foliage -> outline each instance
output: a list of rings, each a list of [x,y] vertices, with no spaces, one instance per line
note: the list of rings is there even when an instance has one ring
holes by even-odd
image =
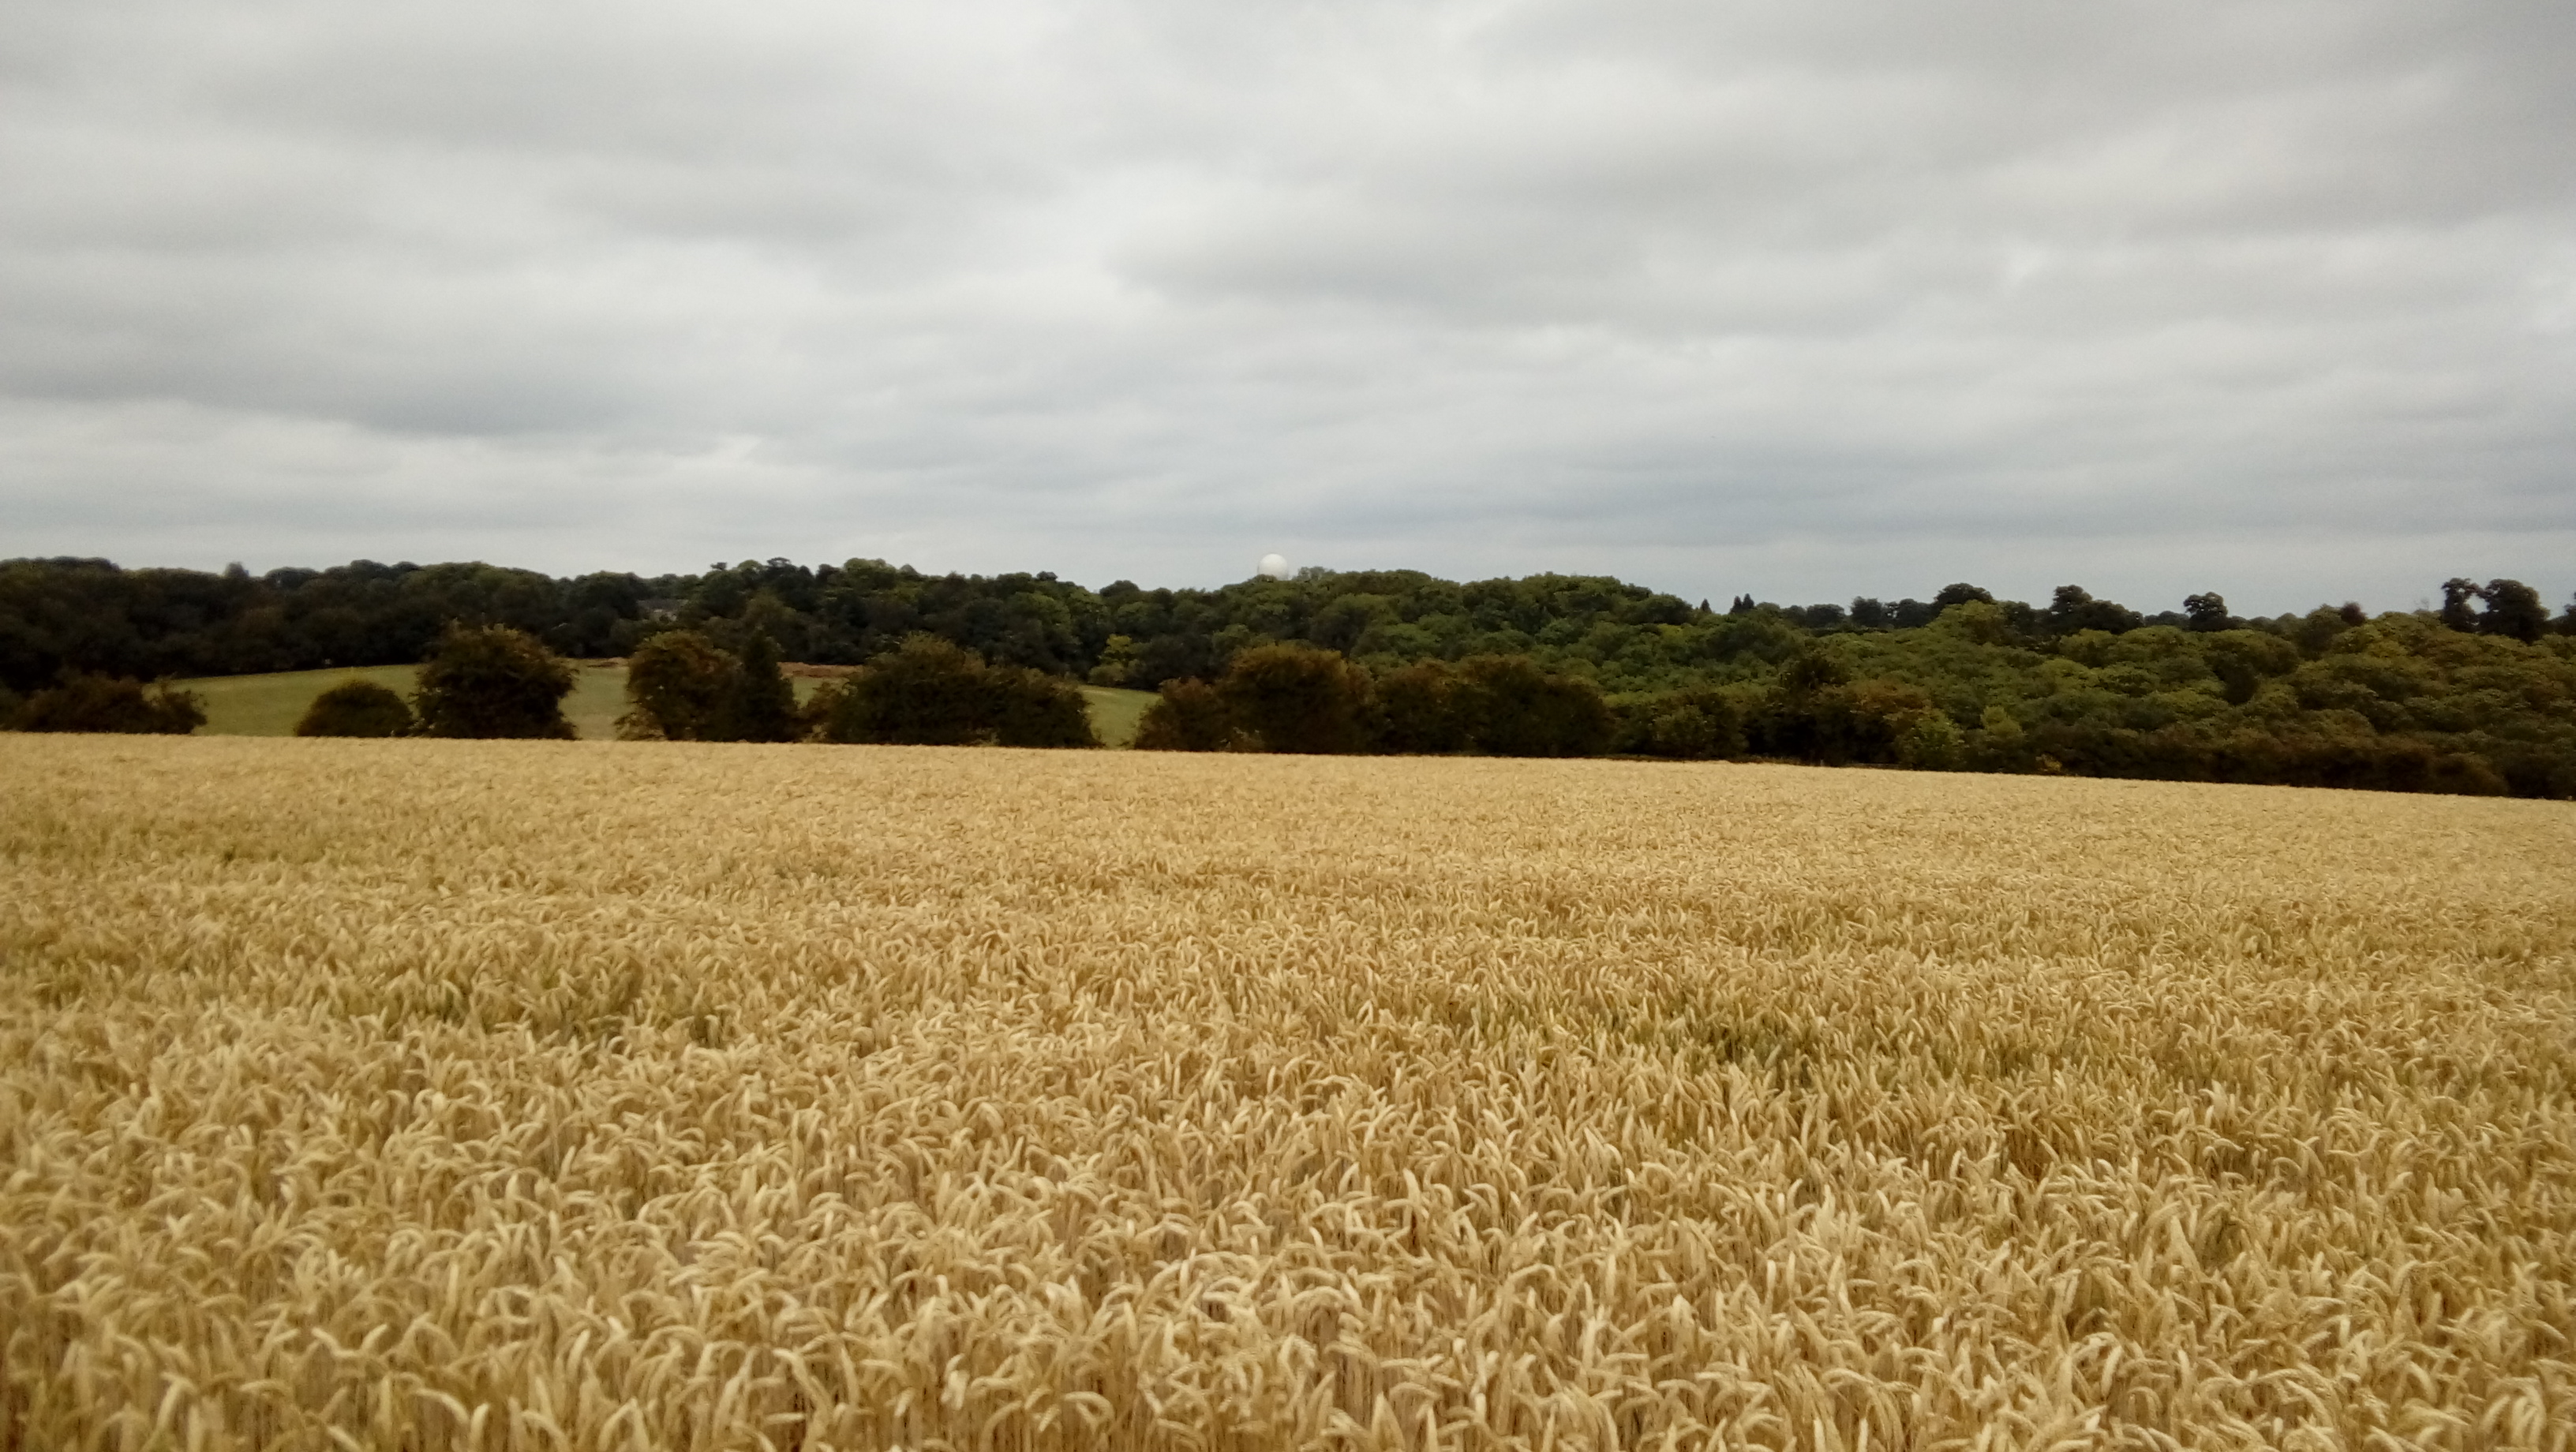
[[[749,634],[732,674],[718,714],[716,739],[746,742],[782,743],[797,740],[805,731],[793,687],[782,672],[778,649],[769,633],[756,631]]]
[[[1698,686],[1657,694],[1629,697],[1614,703],[1613,749],[1624,754],[1691,760],[1721,759],[1745,754],[1747,747],[1740,690],[1713,686]]]
[[[696,631],[674,630],[658,633],[640,645],[628,659],[626,688],[630,709],[617,721],[620,739],[718,740],[736,690],[741,662]]]
[[[2518,802],[1656,763],[786,751],[538,752],[476,742],[388,742],[360,770],[284,741],[47,738],[0,751],[0,1124],[0,1442],[23,1449],[960,1448],[1020,1452],[1348,1449],[2564,1448],[2576,1419],[2576,906],[2566,885],[2576,817]]]
[[[1382,673],[1374,680],[1370,737],[1377,750],[1397,754],[1441,754],[1465,751],[1473,740],[1473,724],[1459,673],[1443,661],[1417,661]]]
[[[409,735],[417,728],[413,712],[400,694],[371,680],[353,679],[336,684],[319,693],[294,726],[293,734],[300,737],[336,737],[387,738]]]
[[[932,636],[999,668],[1152,690],[1182,680],[1224,683],[1237,660],[1279,647],[1330,654],[1366,672],[1326,692],[1365,697],[1347,720],[1332,711],[1311,741],[1333,750],[1504,752],[1533,747],[1481,713],[1511,696],[1473,686],[1468,661],[1515,658],[1544,679],[1587,682],[1616,707],[1604,747],[1651,756],[1742,755],[1967,769],[2179,774],[2241,780],[2416,782],[2565,796],[2576,765],[2576,723],[2564,701],[2576,611],[2550,617],[2537,592],[2514,580],[2450,580],[2441,611],[2374,616],[2350,602],[2267,619],[2240,617],[2212,590],[2150,615],[2067,584],[2035,606],[1962,581],[1916,598],[1793,606],[1735,597],[1723,613],[1617,579],[1553,574],[1460,583],[1412,571],[1307,572],[1204,589],[1148,589],[1120,580],[1095,592],[1048,575],[935,576],[869,559],[809,568],[773,558],[688,575],[560,580],[480,565],[376,566],[269,573],[122,570],[97,560],[0,563],[0,687],[33,690],[65,668],[129,675],[272,669],[327,660],[416,659],[441,619],[518,625],[559,648],[640,653],[651,638],[687,630],[737,662],[762,649],[814,664],[854,665],[898,653],[911,636]],[[1231,741],[1234,729],[1302,741],[1289,706],[1267,732],[1245,719],[1274,688],[1290,700],[1293,670],[1256,655],[1226,733],[1162,728],[1153,740]],[[888,739],[994,739],[993,717],[939,726],[885,706]],[[699,724],[699,735],[777,732],[773,686],[763,725]],[[1577,687],[1555,685],[1570,711],[1589,717]]]
[[[1588,679],[1545,671],[1526,655],[1487,655],[1468,658],[1458,666],[1459,715],[1466,724],[1470,748],[1488,755],[1539,757],[1589,756],[1606,750],[1612,737],[1614,720],[1599,688]]]
[[[1075,682],[1026,667],[998,666],[988,668],[987,685],[995,745],[1028,748],[1086,748],[1101,745],[1094,730],[1086,698]]]
[[[798,741],[808,726],[769,634],[755,631],[747,635],[741,655],[719,648],[701,631],[669,630],[655,633],[629,658],[627,676],[628,711],[617,721],[620,739],[773,742]]]
[[[1167,681],[1141,719],[1133,746],[1143,750],[1203,752],[1244,749],[1246,742],[1214,687],[1195,679]]]
[[[1302,645],[1282,644],[1252,648],[1239,654],[1215,690],[1231,721],[1263,750],[1299,754],[1341,754],[1362,750],[1366,743],[1363,726],[1369,691],[1368,675],[1335,652]]]
[[[529,633],[506,626],[452,626],[441,636],[436,650],[422,666],[412,705],[423,733],[437,738],[572,738],[576,733],[561,711],[561,702],[574,686],[573,669]]]
[[[1036,747],[1087,747],[1097,745],[1080,688],[1073,682],[1023,667],[989,665],[978,656],[934,635],[918,634],[817,695],[813,708],[821,739],[832,742],[927,745],[993,744]]]
[[[201,696],[160,682],[149,694],[136,680],[75,673],[23,700],[8,717],[8,725],[19,731],[130,734],[189,734],[206,722]]]

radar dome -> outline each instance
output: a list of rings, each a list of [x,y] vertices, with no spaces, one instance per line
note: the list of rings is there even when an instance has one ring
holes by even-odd
[[[1258,565],[1258,572],[1261,576],[1274,579],[1287,579],[1291,574],[1291,567],[1285,557],[1275,552],[1263,556]]]

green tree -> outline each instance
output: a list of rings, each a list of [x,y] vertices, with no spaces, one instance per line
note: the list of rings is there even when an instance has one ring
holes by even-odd
[[[1440,661],[1420,661],[1379,674],[1373,685],[1369,736],[1375,750],[1398,754],[1442,754],[1464,750],[1471,742],[1470,724],[1464,713],[1462,682],[1454,669]]]
[[[1135,640],[1125,634],[1111,634],[1103,647],[1098,664],[1093,667],[1088,677],[1092,684],[1107,687],[1125,687],[1130,685],[1141,665],[1139,648]]]
[[[1135,749],[1206,752],[1241,749],[1244,743],[1224,702],[1210,684],[1192,677],[1164,682],[1157,699],[1143,712],[1134,742]]]
[[[840,683],[821,704],[822,734],[826,740],[843,743],[934,745],[966,745],[989,739],[990,727],[984,664],[979,656],[939,637],[917,632]]]
[[[2223,595],[2213,591],[2187,596],[2184,602],[2184,610],[2191,630],[2203,632],[2217,632],[2234,628],[2237,623],[2229,614]]]
[[[1101,744],[1092,726],[1086,699],[1076,682],[1027,667],[988,667],[986,686],[987,710],[995,744],[1008,747],[1045,748],[1092,748]]]
[[[1469,723],[1474,749],[1498,756],[1565,757],[1597,755],[1609,748],[1614,723],[1609,707],[1597,686],[1584,678],[1547,672],[1526,656],[1479,656],[1460,662],[1459,671],[1465,684],[1461,712]]]
[[[1264,750],[1302,754],[1335,754],[1359,751],[1365,744],[1362,719],[1368,703],[1369,682],[1365,672],[1334,652],[1291,644],[1253,647],[1238,653],[1216,689],[1234,723],[1257,739]]]
[[[1730,688],[1704,685],[1623,700],[1613,708],[1619,722],[1613,748],[1624,753],[1687,760],[1719,759],[1741,754],[1746,746],[1742,712]]]
[[[412,711],[400,695],[389,688],[363,678],[355,678],[338,683],[319,694],[293,727],[294,734],[301,737],[391,738],[409,735],[417,728]]]
[[[2475,581],[2462,577],[2453,577],[2442,584],[2443,603],[2439,611],[2439,619],[2443,625],[2455,631],[2474,632],[2478,627],[2477,617],[2470,604],[2480,596],[2480,588]]]
[[[781,670],[778,648],[767,631],[751,632],[736,668],[732,673],[717,714],[715,740],[779,743],[797,740],[802,733],[793,686]]]
[[[669,630],[657,634],[637,647],[629,658],[626,687],[629,710],[618,719],[617,728],[621,739],[721,740],[729,704],[738,690],[741,662],[696,630]]]
[[[424,734],[437,737],[571,739],[577,734],[560,707],[574,685],[573,668],[527,632],[512,627],[450,625],[420,673],[412,707]]]
[[[2478,618],[2477,627],[2481,633],[2502,636],[2527,643],[2537,642],[2550,626],[2548,611],[2537,591],[2517,580],[2498,578],[2479,591],[2485,607]]]

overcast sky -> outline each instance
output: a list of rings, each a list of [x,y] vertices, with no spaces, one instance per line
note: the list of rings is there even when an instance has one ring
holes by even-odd
[[[206,567],[475,558],[568,572],[780,556],[1179,585],[1242,579],[1269,550],[1302,565],[1419,567],[1455,577],[1593,570],[1717,599],[1926,595],[1955,578],[2035,599],[2068,580],[2152,611],[2205,588],[2264,612],[2350,598],[2399,609],[2455,574],[2522,577],[2564,604],[2576,572],[2576,5],[2405,0],[1859,3],[1766,0],[942,0],[935,2],[0,0],[0,551]]]

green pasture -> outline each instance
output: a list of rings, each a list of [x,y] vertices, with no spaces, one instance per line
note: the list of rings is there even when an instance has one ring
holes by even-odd
[[[1106,746],[1121,748],[1130,746],[1135,738],[1141,718],[1147,708],[1158,698],[1157,693],[1086,685],[1082,689],[1087,701],[1090,720],[1095,732]]]
[[[368,679],[407,696],[414,690],[417,666],[398,665],[191,679],[174,683],[203,697],[208,717],[204,735],[287,736],[315,697],[330,686],[350,678]],[[616,718],[624,711],[625,669],[620,665],[580,663],[576,687],[565,703],[565,712],[583,739],[614,739]],[[1107,745],[1124,747],[1132,742],[1143,711],[1157,697],[1150,692],[1088,686],[1082,687],[1095,731]],[[810,696],[822,682],[802,677],[792,680],[800,699]]]

